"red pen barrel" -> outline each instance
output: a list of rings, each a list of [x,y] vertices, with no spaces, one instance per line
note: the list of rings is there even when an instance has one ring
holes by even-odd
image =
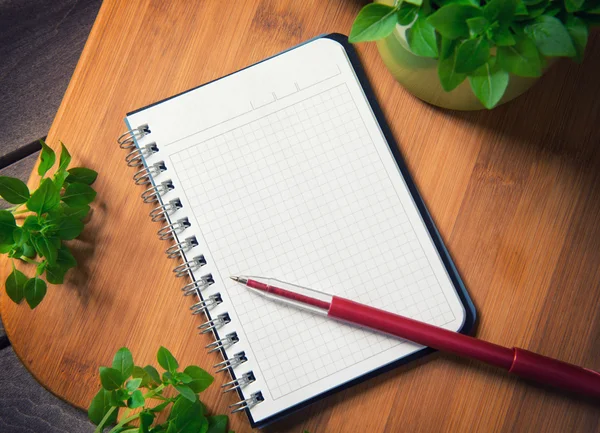
[[[594,397],[600,398],[600,373],[517,348],[511,349],[438,327],[342,298],[333,296],[328,312],[329,316],[399,337],[432,348],[481,361],[507,370],[522,377]]]
[[[509,372],[513,373],[521,377],[543,383],[574,392],[597,398],[600,398],[600,373],[595,371],[551,358],[519,348],[514,348],[514,360]]]

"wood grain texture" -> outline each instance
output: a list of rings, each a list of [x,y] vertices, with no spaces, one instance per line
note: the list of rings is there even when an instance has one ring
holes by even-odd
[[[101,0],[55,0],[51,2],[43,0],[0,0],[0,83],[0,98],[2,102],[0,113],[0,162],[3,156],[39,139],[47,134],[86,40],[100,5]]]
[[[109,364],[113,353],[122,345],[130,346],[138,363],[151,362],[160,344],[169,347],[184,364],[196,363],[208,369],[219,359],[203,351],[210,338],[196,335],[193,327],[200,322],[186,312],[192,301],[181,296],[171,270],[175,263],[164,258],[165,245],[155,238],[159,225],[151,223],[123,159],[124,155],[116,146],[115,137],[124,130],[122,119],[126,112],[227,74],[317,35],[334,31],[347,33],[362,2],[316,1],[174,2],[105,0],[48,137],[53,147],[60,138],[71,148],[76,162],[99,170],[97,204],[84,240],[73,243],[80,266],[62,286],[52,286],[46,299],[33,313],[0,297],[0,311],[16,352],[30,371],[55,394],[85,408],[98,388],[97,366]],[[586,60],[581,66],[561,61],[526,95],[491,112],[462,113],[438,109],[418,101],[392,80],[371,44],[358,46],[364,65],[405,158],[475,302],[480,318],[476,335],[496,343],[521,347],[600,370],[600,278],[600,228],[599,150],[600,84],[596,78],[600,65],[600,34],[592,33]],[[270,427],[266,431],[344,432],[349,431],[423,432],[438,431],[600,431],[600,412],[593,402],[518,381],[485,366],[439,354],[398,369],[334,395]],[[215,385],[203,396],[211,411],[223,413],[235,396],[222,396]],[[231,416],[231,427],[239,433],[250,430],[244,415]],[[219,375],[217,385],[228,379]]]

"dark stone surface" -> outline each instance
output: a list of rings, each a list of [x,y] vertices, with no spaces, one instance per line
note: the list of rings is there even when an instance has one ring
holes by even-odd
[[[87,419],[87,414],[65,403],[40,386],[24,367],[10,346],[0,351],[0,412],[0,432],[7,433],[93,433],[94,427]]]
[[[0,100],[2,104],[0,111],[0,175],[16,177],[27,181],[38,156],[39,144],[34,142],[46,135],[64,94],[100,6],[102,0],[0,0]],[[0,322],[0,433],[92,432],[95,428],[87,419],[86,414],[62,401],[40,386],[24,367],[12,349]],[[2,287],[0,296],[6,296]]]
[[[101,3],[101,0],[0,0],[0,98],[2,105],[0,112],[0,156],[3,156],[31,143],[46,135],[64,94]]]
[[[7,176],[14,177],[20,179],[24,182],[27,182],[38,158],[40,152],[38,151],[0,170],[0,176]],[[10,206],[14,206],[7,203],[0,199],[0,208],[4,208]]]

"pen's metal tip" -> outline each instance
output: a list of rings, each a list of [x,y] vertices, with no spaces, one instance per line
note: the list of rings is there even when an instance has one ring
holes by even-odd
[[[244,285],[247,284],[248,280],[248,278],[240,276],[230,276],[230,277],[232,280]]]

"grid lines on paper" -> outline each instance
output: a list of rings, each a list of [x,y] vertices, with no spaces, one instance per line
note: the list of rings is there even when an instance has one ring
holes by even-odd
[[[173,154],[171,158],[186,195],[223,280],[234,274],[269,276],[322,290],[440,326],[455,319],[453,315],[346,85],[342,84],[300,102]],[[351,326],[343,325],[319,316],[270,302],[234,284],[228,284],[227,289],[243,330],[272,398],[276,399],[402,343],[398,340]]]

